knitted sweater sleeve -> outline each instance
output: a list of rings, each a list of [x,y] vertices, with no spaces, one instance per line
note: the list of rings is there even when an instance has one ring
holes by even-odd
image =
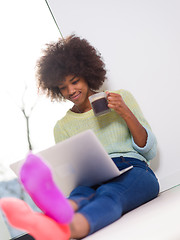
[[[137,102],[131,93],[127,91],[123,91],[122,94],[120,93],[122,95],[123,99],[129,108],[131,110],[138,120],[146,130],[147,134],[147,140],[146,145],[142,148],[135,144],[133,137],[132,138],[132,145],[135,150],[142,155],[148,160],[149,160],[153,159],[156,155],[157,151],[157,143],[155,135],[153,133],[149,124],[145,118]]]
[[[157,151],[157,142],[155,136],[152,132],[152,131],[146,128],[145,127],[147,134],[147,140],[146,145],[142,148],[135,144],[133,137],[132,138],[132,145],[134,149],[142,155],[148,160],[152,160],[156,155]]]

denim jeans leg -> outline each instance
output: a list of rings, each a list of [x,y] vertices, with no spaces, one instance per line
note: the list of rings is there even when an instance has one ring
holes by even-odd
[[[106,193],[100,194],[96,194],[92,201],[88,204],[81,208],[78,212],[82,214],[88,221],[90,225],[90,230],[89,235],[106,226],[120,218],[123,212],[123,208],[121,205],[121,203],[116,201],[116,197],[117,199],[119,197],[114,195],[116,195],[115,191],[112,196],[111,192],[107,191]]]
[[[79,186],[77,187],[73,190],[68,198],[69,199],[75,201],[78,206],[78,209],[82,208],[85,205],[89,203],[89,201],[91,201],[95,194],[95,190],[93,188],[84,186]]]
[[[155,176],[151,170],[145,165],[142,166],[142,162],[138,167],[137,161],[135,167],[131,170],[108,182],[102,185],[96,190],[96,194],[93,198],[88,204],[81,208],[79,212],[85,216],[90,224],[90,234],[106,226],[120,218],[122,214],[123,214],[151,200],[157,196],[159,192],[159,185],[157,180]]]

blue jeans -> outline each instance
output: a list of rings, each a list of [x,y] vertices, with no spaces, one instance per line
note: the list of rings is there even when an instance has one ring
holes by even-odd
[[[141,205],[151,200],[157,196],[159,192],[159,184],[157,179],[155,175],[145,162],[141,161],[137,159],[131,158],[118,157],[112,159],[116,165],[120,170],[132,165],[135,166],[131,170],[107,182],[100,185],[91,187],[81,186],[78,187],[73,190],[69,197],[69,199],[73,200],[77,203],[79,208],[78,212],[84,215],[88,221],[90,225],[90,234],[110,224],[118,219],[125,213],[136,208]]]

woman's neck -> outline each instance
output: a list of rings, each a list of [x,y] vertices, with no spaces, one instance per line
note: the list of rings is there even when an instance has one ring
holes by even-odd
[[[71,110],[72,111],[76,113],[83,113],[88,111],[92,109],[91,105],[83,107],[83,108],[79,106],[75,105],[74,105]]]

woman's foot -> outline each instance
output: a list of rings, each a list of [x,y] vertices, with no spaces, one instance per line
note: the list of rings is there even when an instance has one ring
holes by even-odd
[[[48,216],[52,218],[57,222],[62,223],[67,223],[71,222],[74,212],[68,201],[61,192],[56,185],[53,180],[52,174],[49,168],[41,159],[41,158],[31,153],[27,157],[25,162],[21,168],[20,173],[20,179],[26,190],[38,207]]]
[[[70,231],[69,226],[64,224],[60,224],[56,222],[52,219],[42,213],[38,213],[33,211],[29,206],[27,203],[22,200],[14,198],[4,198],[0,199],[0,206],[2,209],[9,222],[12,226],[16,228],[27,232],[31,235],[37,240],[58,240],[56,239],[64,240],[68,240],[70,237]]]

